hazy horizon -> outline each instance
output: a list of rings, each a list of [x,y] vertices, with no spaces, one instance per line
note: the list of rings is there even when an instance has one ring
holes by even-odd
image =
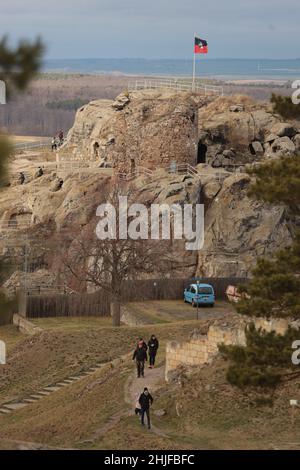
[[[152,2],[140,0],[50,0],[42,3],[38,0],[11,0],[1,6],[0,27],[3,35],[7,33],[14,44],[19,38],[32,38],[41,35],[47,47],[46,57],[50,59],[120,58],[171,59],[190,59],[193,54],[193,38],[195,33],[208,41],[209,58],[214,59],[231,58],[259,59],[298,58],[300,54],[299,48],[300,38],[299,26],[300,8],[300,0],[285,0],[284,4],[279,0],[251,0],[228,0],[224,2],[217,0],[188,0],[184,2],[180,0],[152,0]]]

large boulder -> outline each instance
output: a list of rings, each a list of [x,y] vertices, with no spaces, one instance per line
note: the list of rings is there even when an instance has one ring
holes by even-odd
[[[201,143],[207,146],[207,162],[212,163],[215,159],[220,160],[220,155],[224,155],[224,152],[235,150],[231,155],[234,159],[234,163],[243,163],[250,162],[262,156],[264,152],[262,145],[269,130],[279,120],[266,107],[262,106],[259,107],[251,101],[246,101],[242,106],[230,105],[234,97],[222,97],[205,107],[199,109],[199,134]],[[220,166],[216,161],[214,166]]]
[[[293,137],[297,132],[295,128],[289,123],[282,123],[280,122],[273,125],[270,130],[271,134],[274,134],[279,137]]]
[[[296,134],[293,139],[293,144],[294,142],[296,152],[300,152],[300,134]]]
[[[295,153],[296,147],[292,140],[289,137],[285,136],[279,138],[275,140],[271,147],[273,153],[274,153],[279,156],[289,155],[293,155]]]

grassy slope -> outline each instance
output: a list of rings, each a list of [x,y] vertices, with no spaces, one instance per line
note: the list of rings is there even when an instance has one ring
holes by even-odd
[[[113,414],[128,410],[124,400],[124,385],[133,367],[131,362],[116,369],[107,369],[70,386],[24,409],[7,416],[0,416],[0,448],[14,448],[14,440],[40,442],[51,446],[85,448],[120,449],[188,449],[192,448],[205,449],[271,449],[275,448],[291,449],[300,447],[300,412],[296,414],[294,426],[292,428],[289,401],[300,397],[300,380],[284,384],[273,395],[273,405],[257,406],[259,395],[255,393],[247,394],[228,385],[225,376],[227,364],[221,359],[211,365],[182,375],[180,383],[167,384],[155,394],[155,409],[165,409],[168,413],[160,418],[153,416],[154,424],[164,431],[170,438],[157,436],[141,429],[135,416],[125,416],[102,436],[84,444]],[[138,336],[142,335],[146,338],[154,331],[161,340],[158,363],[164,361],[164,347],[167,339],[185,339],[194,327],[204,322],[182,322],[151,326],[112,328],[103,319],[92,329],[88,318],[84,320],[85,325],[78,319],[46,320],[40,321],[40,326],[47,326],[48,330],[33,338],[24,338],[11,327],[1,328],[0,335],[5,336],[9,342],[9,364],[5,370],[0,368],[1,400],[34,391],[96,362],[118,356],[131,350]],[[181,415],[176,414],[176,405]]]
[[[143,336],[147,339],[155,332],[161,341],[161,349],[163,353],[164,343],[167,340],[187,338],[192,329],[199,325],[195,322],[183,322],[174,324],[136,327],[127,327],[115,328],[107,326],[76,326],[75,321],[71,321],[72,327],[68,328],[68,321],[64,320],[56,327],[52,327],[33,337],[24,337],[9,350],[7,365],[0,367],[0,403],[11,400],[21,398],[44,387],[58,382],[73,374],[78,373],[100,362],[106,362],[128,352],[133,350],[139,337]],[[39,326],[48,322],[40,321]]]

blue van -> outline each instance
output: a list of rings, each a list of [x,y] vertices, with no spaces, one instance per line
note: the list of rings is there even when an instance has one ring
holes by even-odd
[[[204,305],[214,307],[215,301],[215,295],[214,290],[212,286],[208,284],[191,284],[188,288],[185,289],[184,294],[184,301],[192,304],[193,307],[196,307],[198,303],[198,305]]]

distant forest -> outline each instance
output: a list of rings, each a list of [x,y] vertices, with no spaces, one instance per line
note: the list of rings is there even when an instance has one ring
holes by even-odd
[[[92,100],[101,99],[113,99],[120,93],[126,89],[128,81],[135,78],[118,75],[75,75],[53,74],[43,74],[34,81],[26,94],[15,98],[9,104],[0,106],[0,127],[15,135],[50,136],[54,136],[61,128],[66,132],[73,126],[76,110]],[[291,92],[290,86],[278,87],[269,84],[261,85],[224,84],[225,93],[247,94],[258,100],[269,100],[272,92],[288,96]]]
[[[113,99],[122,91],[126,89],[128,78],[123,76],[109,76],[107,75],[95,76],[52,74],[45,74],[36,79],[26,94],[15,98],[7,105],[0,106],[0,127],[13,134],[20,135],[47,136],[53,136],[57,133],[59,129],[64,129],[66,133],[73,124],[76,110],[92,100],[101,99]]]

